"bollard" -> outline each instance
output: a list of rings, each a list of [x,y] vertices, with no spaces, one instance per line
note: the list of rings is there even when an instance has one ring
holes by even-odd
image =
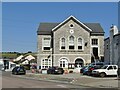
[[[36,70],[32,69],[32,73],[35,73],[35,71]]]
[[[68,70],[66,70],[65,69],[64,74],[68,74]]]

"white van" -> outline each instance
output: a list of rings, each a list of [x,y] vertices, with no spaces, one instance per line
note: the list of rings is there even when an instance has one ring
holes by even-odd
[[[4,64],[2,60],[0,60],[0,70],[4,70]]]
[[[117,74],[118,66],[116,65],[104,65],[101,69],[97,69],[92,71],[92,75],[99,75],[100,77],[104,77],[108,75],[113,75],[117,76]]]

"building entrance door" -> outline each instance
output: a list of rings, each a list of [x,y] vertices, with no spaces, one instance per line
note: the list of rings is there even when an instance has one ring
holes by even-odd
[[[75,67],[79,68],[80,67],[84,66],[84,63],[82,59],[79,58],[75,60]]]

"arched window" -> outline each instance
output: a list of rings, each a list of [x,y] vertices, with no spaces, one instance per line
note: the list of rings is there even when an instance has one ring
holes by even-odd
[[[61,49],[65,49],[65,38],[62,38],[61,41]]]
[[[52,65],[52,60],[48,59],[42,59],[41,62],[41,67],[42,69],[51,67]]]
[[[60,67],[64,68],[68,68],[68,60],[65,58],[60,59],[60,63],[59,61]]]
[[[78,38],[78,50],[82,50],[84,48],[82,47],[83,43],[82,38]]]
[[[74,38],[75,37],[71,36],[69,38],[69,49],[74,49]]]

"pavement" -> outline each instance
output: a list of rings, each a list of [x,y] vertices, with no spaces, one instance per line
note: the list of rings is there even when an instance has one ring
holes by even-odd
[[[103,78],[99,77],[95,77],[83,75],[79,73],[72,73],[60,75],[43,74],[39,73],[33,73],[29,72],[25,75],[17,75],[15,76],[24,78],[31,79],[41,80],[54,82],[67,83],[71,84],[84,86],[88,87],[103,88],[116,88],[120,89],[119,84],[120,84],[120,80],[117,79],[117,77],[107,77]]]

